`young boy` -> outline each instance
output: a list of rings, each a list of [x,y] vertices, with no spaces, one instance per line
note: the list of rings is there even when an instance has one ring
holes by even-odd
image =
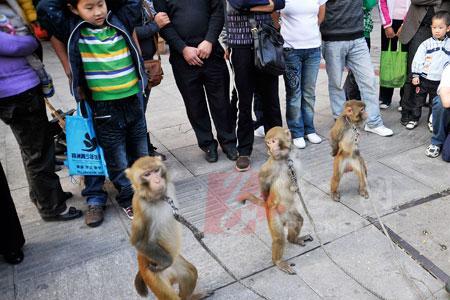
[[[450,19],[449,13],[445,11],[440,11],[433,16],[431,28],[433,36],[422,43],[419,47],[414,57],[412,64],[412,83],[416,88],[416,95],[410,99],[415,102],[408,106],[412,108],[410,118],[405,127],[411,130],[417,127],[421,114],[422,109],[428,95],[431,103],[436,96],[440,80],[445,64],[449,61],[450,45],[448,41],[447,33],[450,29],[449,23]]]
[[[60,2],[53,0],[45,0],[40,3],[38,10],[42,20],[52,35],[56,36],[57,40],[67,39],[68,68],[66,67],[71,83],[71,91],[77,101],[89,100],[94,112],[94,123],[99,144],[103,148],[110,178],[118,191],[117,201],[131,220],[133,216],[131,202],[133,194],[131,185],[123,171],[138,158],[148,154],[145,117],[143,111],[142,96],[147,81],[144,74],[142,59],[131,36],[135,26],[141,24],[141,2],[137,0],[122,0],[112,2],[116,9],[109,13],[105,0],[68,0],[67,3],[71,13],[65,14]],[[96,203],[89,206],[89,210],[95,209],[95,214],[103,219],[103,207],[105,203]],[[60,24],[51,24],[55,16],[64,22]],[[64,45],[59,41],[59,46]]]

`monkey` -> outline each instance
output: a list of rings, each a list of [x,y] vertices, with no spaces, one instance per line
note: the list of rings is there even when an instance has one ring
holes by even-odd
[[[200,299],[210,294],[193,294],[198,277],[197,269],[180,254],[182,237],[181,224],[174,219],[172,207],[166,200],[170,199],[177,205],[174,186],[168,178],[167,169],[159,157],[147,157],[139,158],[126,172],[126,176],[130,179],[134,192],[132,203],[134,217],[132,221],[130,241],[137,251],[138,269],[134,283],[138,294],[143,297],[148,295],[148,286],[158,299],[164,300],[187,299]],[[173,284],[179,284],[179,293],[173,288]]]
[[[347,172],[354,171],[359,179],[359,194],[363,197],[367,199],[369,196],[366,185],[367,171],[367,166],[358,149],[359,135],[359,128],[367,118],[367,113],[363,102],[355,100],[348,100],[345,104],[343,111],[336,121],[330,132],[330,142],[334,159],[333,168],[333,174],[331,180],[331,198],[336,201],[340,201],[340,194],[338,191],[339,182],[343,174]]]
[[[303,225],[303,218],[297,209],[294,202],[296,196],[296,188],[292,183],[289,175],[288,160],[291,156],[291,135],[289,130],[281,127],[274,127],[267,132],[265,138],[265,142],[268,149],[269,158],[263,165],[259,172],[259,182],[262,199],[250,193],[239,196],[238,201],[244,202],[248,200],[255,204],[265,208],[268,225],[272,239],[272,261],[278,268],[284,272],[292,275],[296,274],[295,270],[286,261],[282,260],[286,238],[284,228],[288,228],[287,240],[291,243],[304,246],[306,241],[313,240],[310,235],[299,237],[300,232]],[[293,160],[295,165],[295,169],[299,169],[298,160]]]

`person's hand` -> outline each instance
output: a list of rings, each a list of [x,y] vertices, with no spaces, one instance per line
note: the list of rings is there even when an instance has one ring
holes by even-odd
[[[391,39],[395,37],[396,35],[392,27],[388,27],[384,29],[385,31],[386,38]]]
[[[230,53],[228,47],[226,50],[225,48],[224,54],[224,58],[225,60],[229,60],[230,58]]]
[[[399,37],[401,33],[403,28],[403,24],[402,24],[397,31],[396,36],[398,36]]]
[[[208,41],[205,40],[199,44],[197,48],[198,50],[198,57],[201,59],[205,59],[209,58],[210,55],[212,50],[212,43]]]
[[[168,16],[165,12],[159,12],[155,15],[154,20],[160,29],[164,27],[170,23],[170,20]]]
[[[203,61],[199,58],[198,53],[199,52],[197,48],[193,47],[186,46],[183,50],[183,56],[187,63],[190,65],[202,66],[203,65]]]
[[[415,85],[419,85],[420,84],[420,80],[419,77],[414,77],[412,80],[412,84]]]

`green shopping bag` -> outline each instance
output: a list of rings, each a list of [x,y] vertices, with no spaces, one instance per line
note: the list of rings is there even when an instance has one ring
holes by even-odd
[[[363,3],[363,7],[365,10],[369,10],[369,11],[373,9],[377,4],[377,0],[364,0]]]
[[[391,41],[389,41],[388,50],[381,52],[380,69],[380,86],[390,88],[399,88],[403,86],[407,79],[407,52],[401,50],[401,44],[402,43],[398,42],[397,47],[397,51],[391,51]]]

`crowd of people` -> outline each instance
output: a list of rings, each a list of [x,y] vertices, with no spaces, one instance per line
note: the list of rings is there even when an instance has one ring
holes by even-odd
[[[236,170],[242,172],[250,169],[254,138],[275,126],[282,126],[278,76],[263,71],[255,65],[252,28],[266,23],[278,27],[284,40],[283,53],[286,65],[284,80],[286,88],[286,121],[296,148],[306,148],[306,142],[321,143],[322,139],[316,132],[314,125],[315,90],[321,59],[325,60],[331,111],[335,119],[341,114],[346,100],[357,98],[365,103],[368,117],[364,130],[384,137],[393,136],[393,131],[384,125],[380,109],[390,109],[394,88],[378,87],[370,55],[370,33],[373,27],[371,11],[378,4],[382,25],[381,50],[396,50],[397,45],[408,53],[408,78],[400,92],[401,123],[411,130],[418,126],[423,106],[430,106],[429,123],[432,133],[431,143],[426,150],[426,156],[437,157],[449,141],[450,107],[450,45],[448,41],[450,0],[350,0],[267,0],[267,4],[251,5],[252,1],[230,0],[116,0],[40,0],[38,6],[38,21],[48,32],[51,43],[67,75],[71,91],[76,101],[89,103],[94,113],[93,120],[98,141],[103,150],[110,180],[118,191],[116,200],[129,218],[134,218],[131,203],[133,190],[124,172],[137,158],[148,155],[165,158],[151,143],[146,124],[145,113],[151,92],[143,60],[152,59],[158,49],[154,39],[159,34],[170,47],[170,61],[177,86],[183,98],[188,118],[196,136],[199,148],[204,151],[206,162],[217,162],[219,145],[229,160],[235,161]],[[43,58],[40,44],[32,33],[17,34],[26,23],[12,0],[0,0],[0,118],[10,126],[19,144],[30,188],[30,196],[44,221],[65,221],[81,217],[81,211],[65,204],[72,194],[62,190],[55,168],[53,137],[50,133],[44,100],[43,81],[38,64],[32,63],[30,56]],[[102,224],[107,195],[103,188],[105,178],[101,176],[85,176],[82,195],[86,197],[88,206],[85,221],[88,226],[95,227]],[[23,236],[11,249],[1,249],[13,263],[20,260]],[[210,113],[218,134],[215,139],[211,126]],[[2,192],[8,187],[2,175]],[[253,109],[257,120],[252,119]]]

